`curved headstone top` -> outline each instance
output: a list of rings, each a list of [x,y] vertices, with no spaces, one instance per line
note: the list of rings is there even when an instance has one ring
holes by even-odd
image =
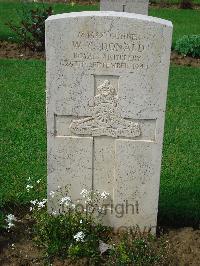
[[[110,12],[92,12],[70,13],[52,16],[46,20],[46,49],[47,127],[48,169],[48,192],[56,190],[58,186],[63,187],[70,184],[70,193],[74,201],[81,198],[80,193],[83,189],[105,191],[110,194],[110,202],[103,223],[114,227],[138,225],[142,228],[151,227],[155,230],[157,215],[164,122],[171,46],[172,26],[171,22],[161,19],[132,13]],[[119,214],[119,206],[123,213]]]
[[[173,27],[172,22],[167,20],[155,17],[149,16],[143,14],[131,13],[124,12],[106,11],[84,11],[82,12],[76,12],[66,13],[49,16],[46,20],[46,22],[53,20],[69,18],[82,17],[114,17],[112,18],[118,17],[125,18],[129,18],[137,20],[144,20],[148,22],[152,22],[157,23],[171,27]]]

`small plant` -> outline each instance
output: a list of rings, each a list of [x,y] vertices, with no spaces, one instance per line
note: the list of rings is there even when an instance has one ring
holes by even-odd
[[[146,232],[142,233],[138,230],[131,230],[128,232],[115,232],[109,227],[104,226],[99,223],[99,219],[101,219],[101,214],[99,217],[99,209],[102,214],[102,207],[107,199],[109,200],[109,193],[83,189],[80,193],[80,198],[73,202],[69,194],[69,186],[59,187],[54,191],[50,191],[48,197],[49,206],[47,211],[46,207],[47,199],[37,200],[30,201],[32,205],[30,209],[32,213],[35,223],[34,230],[35,240],[38,245],[43,248],[50,262],[55,257],[77,262],[80,258],[87,261],[87,265],[163,265],[167,258],[167,242],[161,239],[157,239]],[[81,206],[82,204],[82,208],[77,208]]]
[[[34,214],[35,216],[36,224],[34,228],[35,238],[37,244],[44,248],[50,259],[55,256],[58,256],[62,258],[68,258],[73,259],[86,258],[90,259],[94,262],[100,261],[99,241],[107,241],[106,236],[109,230],[100,225],[95,223],[84,215],[80,213],[76,212],[70,212],[63,214],[58,215],[50,214],[49,215],[45,209]],[[103,230],[106,233],[103,236]]]
[[[50,191],[49,196],[49,202],[52,207],[50,213],[47,212],[46,207],[47,200],[45,199],[40,201],[36,200],[31,201],[32,205],[30,209],[32,211],[33,217],[36,223],[34,228],[35,240],[39,246],[43,247],[49,259],[58,256],[63,259],[65,258],[75,260],[83,258],[87,258],[88,262],[93,264],[97,264],[102,260],[101,255],[101,251],[99,247],[101,242],[108,241],[108,237],[111,230],[109,227],[105,227],[98,223],[96,216],[97,199],[98,200],[107,198],[108,192],[99,193],[83,189],[80,194],[80,200],[74,203],[68,193],[69,189],[66,187],[62,188],[58,187],[57,191]],[[81,198],[85,202],[81,204]],[[79,208],[82,204],[83,208]]]
[[[46,8],[43,6],[42,8],[28,9],[22,9],[21,20],[18,25],[14,25],[12,21],[10,21],[6,24],[10,27],[11,30],[15,32],[18,38],[19,42],[23,47],[28,48],[33,51],[44,51],[45,49],[45,20],[54,13],[51,7]]]
[[[124,234],[122,238],[115,247],[115,248],[110,251],[110,258],[109,265],[133,265],[137,266],[144,265],[146,266],[151,265],[167,265],[169,246],[167,241],[162,238],[157,238],[149,234],[141,234],[135,233],[137,234]]]
[[[177,41],[175,47],[175,51],[176,51],[180,54],[184,55],[185,56],[190,56],[198,58],[200,57],[200,35],[185,35]]]
[[[97,191],[84,189],[80,192],[80,196],[77,200],[73,201],[69,194],[70,186],[58,187],[57,189],[48,193],[48,198],[31,200],[29,219],[33,228],[31,235],[39,248],[41,248],[46,256],[44,257],[45,263],[52,263],[55,258],[63,259],[67,264],[90,265],[134,265],[138,266],[145,265],[168,265],[169,251],[169,245],[163,237],[157,238],[150,235],[147,231],[141,232],[138,227],[128,228],[128,231],[119,231],[103,225],[99,221],[102,214],[105,215],[104,209],[106,201],[110,199],[110,195],[105,191],[101,192]],[[18,226],[24,220],[20,220],[12,214],[8,214],[2,218],[3,227],[7,229],[8,232],[12,233],[18,230]],[[33,180],[29,177],[28,182],[25,186],[28,193],[41,183],[40,179],[34,184]],[[47,201],[48,203],[48,212],[47,209]]]

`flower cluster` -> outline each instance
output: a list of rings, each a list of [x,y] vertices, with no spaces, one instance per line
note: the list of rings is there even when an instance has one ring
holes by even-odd
[[[101,194],[101,198],[104,199],[109,199],[107,198],[111,195],[105,191],[104,190]]]
[[[6,216],[7,229],[9,230],[10,228],[15,226],[14,222],[17,221],[16,217],[12,214],[10,214]]]
[[[85,234],[81,231],[79,232],[75,235],[74,236],[73,238],[78,242],[83,242],[84,240]]]
[[[57,214],[55,210],[56,208],[60,208],[61,206],[61,212],[64,211],[68,210],[75,209],[76,205],[73,202],[70,196],[67,195],[68,191],[68,187],[66,186],[63,188],[62,189],[59,185],[57,188],[57,190],[53,191],[53,190],[49,192],[49,196],[48,200],[52,202],[52,204],[51,205],[55,207],[52,207],[52,215],[56,215]]]
[[[53,216],[55,216],[59,213],[56,211],[52,211],[51,214]]]
[[[31,178],[30,177],[27,179],[28,183],[26,186],[26,188],[27,192],[31,192],[29,191],[34,188],[33,184],[31,182]],[[36,182],[38,185],[41,181],[41,179],[38,179]]]
[[[91,216],[98,217],[100,216],[98,215],[105,215],[106,211],[105,206],[107,206],[105,200],[109,199],[110,195],[109,193],[105,191],[101,192],[93,190],[88,190],[84,188],[80,193],[81,197],[75,201],[73,201],[71,197],[68,194],[68,186],[64,186],[66,187],[58,187],[55,191],[51,190],[48,197],[49,206],[51,206],[51,208],[50,212],[52,216],[56,216],[60,213],[72,211],[75,212],[81,212]],[[35,210],[39,210],[45,207],[48,199],[44,199],[41,201],[37,200],[33,200],[29,203],[31,203],[30,211]]]
[[[34,188],[33,187],[33,186],[28,184],[26,187],[27,192],[30,192],[30,189]]]
[[[54,198],[55,196],[55,192],[54,191],[50,191],[49,195],[50,195],[51,198]]]
[[[70,197],[66,196],[66,197],[61,198],[60,204],[62,205],[63,204],[67,206],[69,206],[72,201]]]
[[[35,208],[36,206],[38,211],[39,210],[45,207],[47,202],[47,199],[43,199],[42,201],[38,201],[37,199],[29,202],[34,206],[32,206],[30,207],[30,211],[34,210]]]
[[[86,201],[91,201],[92,199],[92,198],[96,197],[100,197],[102,199],[109,199],[107,198],[111,195],[108,192],[104,191],[101,193],[98,191],[83,189],[80,194],[85,200],[86,198]]]
[[[88,190],[84,189],[83,189],[80,194],[83,198],[87,198],[89,194]]]
[[[80,194],[84,200],[85,205],[84,212],[86,212],[88,214],[93,215],[96,217],[100,215],[104,215],[106,212],[106,207],[105,200],[109,199],[110,198],[110,194],[109,193],[105,191],[101,192],[92,190],[83,189]]]

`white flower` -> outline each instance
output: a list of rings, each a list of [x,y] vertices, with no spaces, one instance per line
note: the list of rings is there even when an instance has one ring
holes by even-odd
[[[79,241],[83,242],[85,235],[82,231],[80,232],[78,232],[74,237],[74,239],[78,242]]]
[[[87,198],[88,197],[88,193],[90,193],[85,189],[83,189],[80,194],[83,198]]]
[[[40,179],[36,181],[38,184],[40,183],[41,179]]]
[[[101,194],[101,198],[103,199],[107,199],[108,198],[110,194],[105,191],[104,190]]]
[[[12,221],[17,221],[17,218],[12,214],[10,214],[6,216],[8,218],[5,220]]]
[[[28,193],[30,190],[31,188],[32,190],[33,186],[28,184],[26,187]]]
[[[91,195],[88,195],[85,201],[85,204],[88,204],[92,202],[92,200]]]
[[[80,220],[80,224],[82,224],[82,220]]]
[[[99,212],[101,213],[105,211],[105,208],[104,207],[100,207],[99,205],[98,209],[98,213]]]
[[[9,222],[7,226],[8,229],[10,229],[10,228],[15,226],[14,223],[10,222]]]
[[[55,192],[54,191],[50,191],[49,195],[53,198],[54,198],[55,194]]]
[[[71,208],[74,209],[76,208],[76,205],[75,204],[71,204]]]
[[[34,210],[33,209],[33,207],[30,207],[30,211]]]
[[[47,201],[47,199],[44,199],[40,202],[38,202],[38,209],[40,209],[44,207],[45,207],[45,205]]]
[[[65,204],[67,207],[71,202],[71,198],[67,196],[65,197],[63,197],[60,202],[60,204]]]
[[[6,216],[6,221],[8,225],[7,226],[8,230],[9,229],[14,226],[15,226],[13,222],[18,220],[16,218],[13,214],[10,214]]]
[[[36,205],[38,201],[39,200],[37,200],[30,201],[31,204]]]
[[[54,217],[57,213],[57,211],[54,211],[51,213]]]

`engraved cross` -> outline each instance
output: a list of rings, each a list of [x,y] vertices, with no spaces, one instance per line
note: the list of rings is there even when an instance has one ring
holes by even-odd
[[[70,126],[71,132],[77,135],[86,135],[95,137],[100,136],[107,136],[116,138],[121,137],[126,137],[133,138],[141,135],[139,124],[125,119],[121,117],[118,107],[118,97],[116,89],[112,86],[109,80],[105,80],[97,89],[97,93],[94,97],[91,109],[92,116],[77,120],[73,120]]]
[[[133,141],[155,141],[155,133],[156,119],[150,119],[132,120],[121,116],[121,108],[119,107],[118,88],[118,81],[119,77],[110,76],[101,76],[100,80],[94,89],[94,97],[90,100],[89,105],[91,115],[87,117],[77,118],[65,115],[55,115],[55,136],[60,137],[68,137],[72,138],[75,137],[79,138],[92,137],[92,162],[91,166],[92,176],[92,189],[98,188],[98,190],[104,190],[105,182],[110,183],[110,193],[113,189],[112,183],[115,177],[116,157],[117,141],[124,141],[128,140]]]

